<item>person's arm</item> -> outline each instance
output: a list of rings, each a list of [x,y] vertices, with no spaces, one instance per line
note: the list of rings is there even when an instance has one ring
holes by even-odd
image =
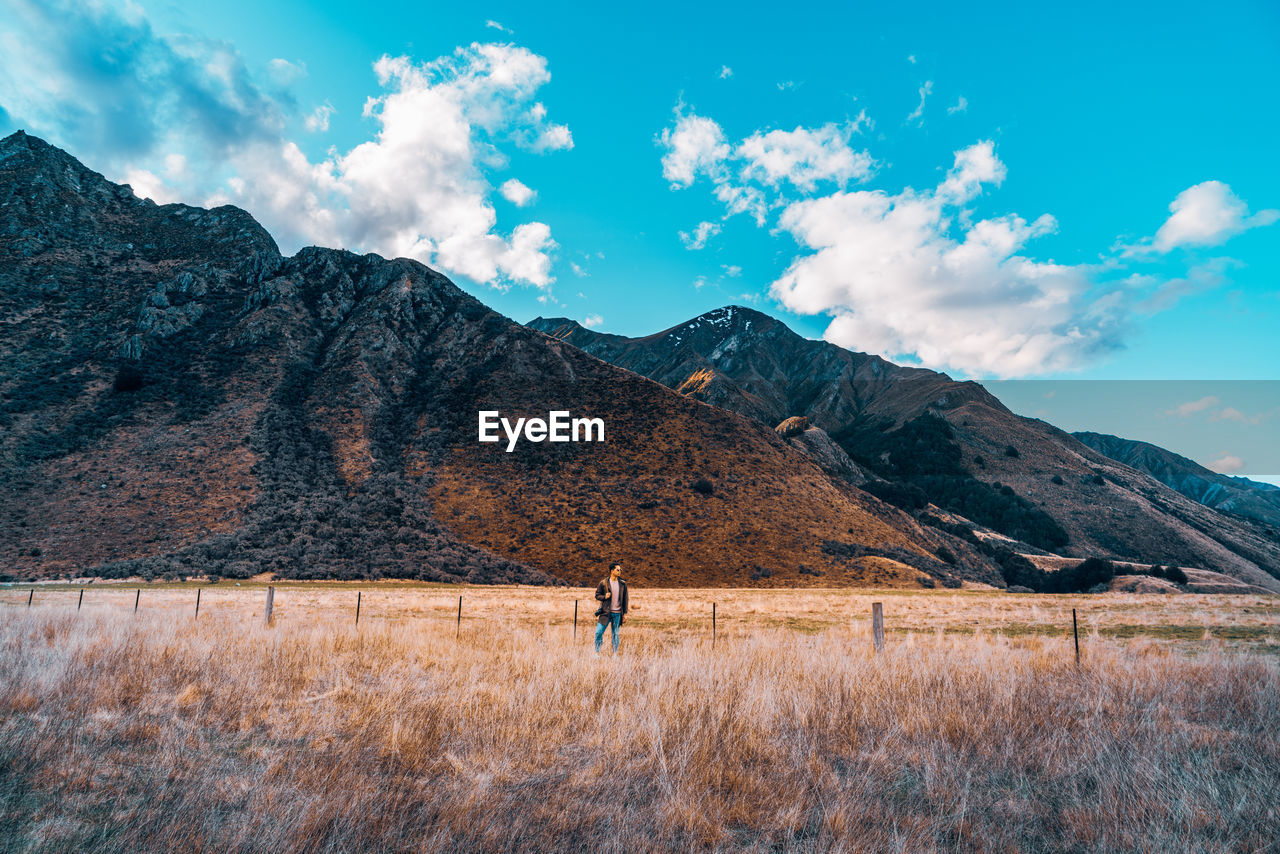
[[[602,582],[598,585],[595,595],[595,599],[602,602],[607,600],[609,596],[608,588],[606,583]]]

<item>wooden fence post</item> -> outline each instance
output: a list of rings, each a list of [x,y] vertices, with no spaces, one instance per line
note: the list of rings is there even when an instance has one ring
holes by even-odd
[[[460,636],[460,623],[462,611],[462,597],[460,594],[458,602],[457,622],[456,626],[455,639],[456,641]]]
[[[28,608],[31,608],[34,592],[34,587],[29,591]]]
[[[1076,664],[1078,667],[1080,660],[1080,656],[1078,632],[1078,626],[1075,607],[1072,609],[1073,623],[1073,631],[1075,647],[1075,658]]]
[[[712,638],[713,644],[713,650],[716,642],[716,604],[713,600],[712,618],[712,622],[713,634]]]
[[[274,586],[269,586],[267,591],[264,614],[264,624],[268,626],[272,626],[273,616]]]
[[[362,591],[358,591],[357,606],[355,614],[355,624],[358,625],[360,614],[361,603],[362,595]]]
[[[197,590],[197,597],[195,609],[195,613],[194,617],[198,619],[199,610],[200,606],[201,594],[202,591],[199,587]]]
[[[137,613],[140,600],[140,588],[136,590],[135,603],[135,607],[134,611]]]
[[[83,595],[84,591],[82,587],[79,592],[79,597],[77,607],[77,611],[80,610],[83,600]]]
[[[882,603],[876,602],[872,604],[872,619],[873,639],[875,650],[878,653],[884,650],[883,608]]]
[[[573,633],[573,639],[576,640],[577,629],[578,619],[578,600],[575,599],[574,604]]]

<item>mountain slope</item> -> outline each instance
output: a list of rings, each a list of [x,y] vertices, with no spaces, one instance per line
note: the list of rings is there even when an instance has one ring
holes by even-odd
[[[1280,536],[1268,525],[1218,513],[1190,500],[1144,474],[1117,463],[1049,424],[1015,415],[977,383],[956,381],[938,372],[897,366],[880,358],[801,338],[776,319],[744,307],[732,306],[716,310],[654,335],[634,339],[594,332],[564,318],[537,318],[528,325],[607,361],[662,382],[669,387],[772,424],[801,415],[830,435],[857,463],[892,483],[878,493],[909,508],[931,502],[1044,549],[1081,557],[1095,554],[1216,569],[1271,589],[1280,589]]]
[[[1187,458],[1147,442],[1125,439],[1111,435],[1085,431],[1071,433],[1076,439],[1108,457],[1149,475],[1183,495],[1216,510],[1238,514],[1280,527],[1280,487],[1214,472]]]
[[[503,318],[419,263],[310,247],[287,259],[251,217],[236,208],[203,209],[143,201],[35,137],[19,133],[0,142],[0,570],[13,577],[207,572],[240,577],[267,570],[289,577],[413,577],[446,580],[548,582],[593,580],[611,558],[623,559],[634,582],[654,584],[914,583],[924,573],[953,584],[953,573],[995,579],[991,563],[963,544],[827,474],[770,427],[689,398]],[[495,445],[477,443],[477,410],[544,417],[552,408],[605,419],[604,443]],[[934,556],[945,545],[954,564]]]

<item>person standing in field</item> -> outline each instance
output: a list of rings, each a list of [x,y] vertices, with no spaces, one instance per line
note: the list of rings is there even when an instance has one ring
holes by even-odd
[[[621,565],[615,562],[610,565],[610,575],[599,583],[594,598],[601,603],[596,612],[598,623],[595,635],[595,653],[599,654],[606,626],[610,626],[613,653],[618,651],[620,630],[629,606],[627,584],[621,577]]]

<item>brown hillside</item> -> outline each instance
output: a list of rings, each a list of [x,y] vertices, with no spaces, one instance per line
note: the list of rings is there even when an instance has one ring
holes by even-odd
[[[992,575],[992,565],[965,545],[828,476],[768,426],[688,398],[503,318],[419,263],[312,248],[282,259],[270,237],[243,210],[154,206],[41,141],[20,133],[0,141],[0,571],[10,578],[84,575],[212,574],[244,578],[263,572],[298,578],[408,577],[441,580],[548,582],[592,579],[616,556],[638,582],[672,584],[854,584],[866,581],[869,555],[905,563],[946,583]],[[604,444],[521,444],[514,453],[476,441],[477,409],[515,418],[561,409],[607,421]],[[950,563],[933,556],[945,544]]]

